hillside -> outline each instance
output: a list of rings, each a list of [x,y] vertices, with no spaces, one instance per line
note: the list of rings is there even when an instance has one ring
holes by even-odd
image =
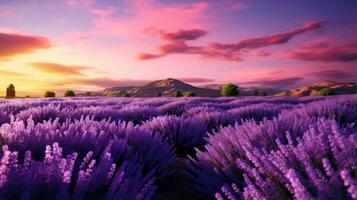
[[[347,94],[356,94],[357,92],[357,83],[349,82],[323,82],[319,83],[316,83],[310,86],[306,86],[295,89],[288,91],[282,92],[275,95],[278,96],[317,96],[318,92],[322,89],[327,88],[334,90],[338,95]]]
[[[142,86],[124,87],[115,87],[106,89],[103,91],[103,95],[108,96],[114,96],[120,92],[125,91],[133,97],[154,97],[160,94],[163,96],[174,96],[175,92],[178,91],[184,92],[189,91],[194,92],[198,96],[216,97],[220,95],[220,91],[218,90],[203,88],[196,87],[176,79],[169,78],[167,79],[154,81]]]
[[[254,92],[257,91],[261,92],[259,93],[265,92],[267,96],[275,95],[282,92],[282,90],[270,88],[251,87],[243,87],[239,86],[240,96],[254,96]],[[220,90],[223,84],[209,84],[201,86],[200,87],[208,89]]]

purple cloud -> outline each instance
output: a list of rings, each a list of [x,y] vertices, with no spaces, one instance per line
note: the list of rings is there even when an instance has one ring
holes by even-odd
[[[161,38],[165,40],[171,41],[182,40],[195,40],[207,34],[207,32],[206,30],[198,29],[191,29],[189,30],[180,30],[176,32],[165,32],[161,31],[160,34]]]
[[[245,39],[233,44],[212,43],[210,46],[215,49],[226,50],[235,51],[239,51],[243,49],[254,49],[266,47],[274,45],[287,43],[291,39],[296,36],[304,33],[310,31],[322,28],[327,22],[328,21],[319,21],[321,22],[316,22],[308,23],[302,28],[282,33],[280,33],[269,36]]]
[[[140,60],[148,60],[155,59],[171,54],[175,53],[184,54],[195,54],[200,55],[205,58],[225,60],[232,61],[242,61],[241,54],[241,50],[246,49],[258,49],[275,45],[282,44],[286,43],[294,37],[303,33],[314,30],[319,29],[324,26],[328,22],[324,21],[319,22],[307,23],[303,28],[295,29],[291,31],[280,33],[275,34],[270,36],[251,38],[245,39],[240,41],[236,43],[229,44],[217,43],[212,43],[207,46],[194,46],[187,43],[187,41],[194,40],[206,35],[207,31],[199,29],[182,30],[175,32],[169,33],[161,32],[161,38],[168,41],[168,43],[158,46],[159,53],[143,53],[138,55],[137,58]],[[262,50],[260,53],[258,51],[258,56],[269,56],[268,52]]]

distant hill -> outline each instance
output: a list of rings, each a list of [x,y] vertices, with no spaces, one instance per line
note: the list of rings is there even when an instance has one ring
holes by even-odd
[[[118,87],[108,88],[103,91],[103,96],[115,96],[123,91],[127,92],[130,96],[135,97],[155,97],[160,94],[163,96],[174,96],[176,91],[180,91],[183,93],[187,91],[193,92],[198,96],[211,97],[215,97],[220,96],[220,91],[218,90],[203,88],[196,87],[176,79],[169,78],[167,79],[154,81],[142,86],[122,87]]]
[[[306,86],[295,89],[288,91],[282,92],[275,95],[278,96],[317,96],[318,92],[322,89],[327,88],[334,90],[338,95],[347,94],[356,94],[357,92],[357,83],[351,82],[323,82],[319,83],[316,83],[310,86]]]
[[[160,93],[162,97],[163,96],[174,96],[176,91],[180,91],[183,93],[187,91],[194,92],[197,96],[208,97],[216,97],[220,96],[220,91],[223,84],[210,84],[199,86],[195,86],[188,84],[176,79],[169,78],[167,79],[153,81],[145,85],[141,86],[131,86],[117,87],[107,88],[101,91],[91,92],[91,96],[121,96],[124,92],[128,94],[133,97],[157,97]],[[240,96],[254,96],[254,91],[258,90],[261,96],[264,91],[268,96],[277,94],[282,92],[282,90],[275,89],[269,88],[247,87],[239,87],[240,92]],[[77,96],[89,96],[84,92],[80,92]]]

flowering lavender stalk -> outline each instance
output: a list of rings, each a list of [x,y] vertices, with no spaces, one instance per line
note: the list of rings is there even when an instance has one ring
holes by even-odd
[[[197,120],[191,119],[183,119],[182,117],[172,116],[161,116],[147,122],[142,126],[146,127],[150,130],[155,134],[159,134],[164,140],[175,147],[177,154],[181,155],[185,155],[188,153],[192,153],[195,147],[201,147],[204,143],[204,138],[206,135],[206,126],[201,122]]]
[[[12,152],[8,150],[7,146],[3,146],[4,153],[1,159],[0,168],[0,199],[70,199],[86,199],[90,198],[101,199],[149,199],[153,194],[155,190],[154,182],[155,178],[142,175],[140,165],[124,162],[117,171],[113,169],[113,161],[110,154],[106,153],[100,161],[92,160],[88,166],[81,171],[78,167],[79,161],[76,153],[69,154],[66,159],[62,155],[62,149],[56,142],[52,146],[48,146],[46,152],[46,158],[41,161],[37,161],[31,160],[28,152],[23,165],[18,162],[17,152]]]
[[[254,148],[246,146],[243,150],[248,159],[237,159],[236,170],[243,174],[245,185],[238,182],[244,191],[243,196],[232,192],[228,193],[238,195],[242,198],[247,199],[258,194],[266,198],[283,198],[310,199],[344,199],[349,198],[354,199],[355,191],[355,182],[348,172],[357,166],[357,162],[354,158],[357,156],[354,145],[356,142],[356,132],[352,126],[345,128],[339,128],[335,121],[323,120],[319,120],[315,125],[305,132],[301,138],[297,138],[298,143],[282,144],[278,139],[276,142],[278,149],[269,153],[261,149]],[[240,176],[232,171],[231,176],[237,177],[226,177],[233,181]],[[341,177],[338,175],[341,170]],[[229,195],[225,194],[228,199]]]
[[[242,190],[246,182],[242,174],[248,174],[251,180],[255,180],[263,193],[267,196],[277,198],[285,198],[292,197],[294,192],[285,175],[288,171],[290,165],[301,168],[306,169],[303,174],[307,174],[312,180],[308,179],[309,188],[316,188],[310,192],[312,196],[319,194],[341,198],[346,192],[343,188],[341,180],[336,173],[337,169],[332,169],[338,162],[339,170],[346,168],[350,169],[357,164],[351,160],[356,156],[351,156],[351,152],[356,152],[353,148],[356,141],[355,128],[352,123],[357,122],[357,115],[353,114],[357,109],[357,98],[352,96],[338,98],[333,98],[305,104],[298,104],[295,108],[284,110],[277,117],[270,120],[265,119],[258,124],[254,121],[247,121],[241,125],[237,124],[233,127],[221,128],[217,133],[208,136],[208,143],[203,150],[196,150],[196,158],[191,158],[186,162],[187,168],[187,173],[197,184],[198,189],[203,193],[213,196],[212,191],[218,191],[224,181],[228,183],[235,182]],[[302,160],[300,164],[296,161],[313,155],[313,161],[317,160],[318,165],[327,168],[317,172],[314,165]],[[311,150],[320,149],[315,153],[304,153],[300,150],[293,150],[292,146],[298,143],[298,147],[302,146],[303,141]],[[331,173],[328,184],[322,177],[321,173]],[[332,119],[335,121],[320,122],[319,116]],[[313,137],[316,132],[320,133],[318,138]],[[333,153],[335,160],[329,160]],[[266,180],[259,177],[265,177],[271,174]],[[282,154],[287,158],[281,159]],[[278,153],[269,155],[273,151]],[[322,162],[325,157],[328,161]],[[331,184],[337,187],[332,189]],[[281,181],[276,185],[277,179]],[[329,167],[327,162],[331,163]],[[284,145],[292,145],[290,147]]]

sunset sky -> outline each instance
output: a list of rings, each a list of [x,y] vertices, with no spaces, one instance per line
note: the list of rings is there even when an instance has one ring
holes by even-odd
[[[195,85],[231,82],[244,86],[258,86],[287,89],[322,81],[357,81],[357,0],[298,0],[294,1],[278,0],[267,1],[263,0],[204,0],[200,1],[190,0],[23,0],[0,0],[0,96],[3,96],[7,85],[12,82],[20,95],[41,95],[47,90],[62,91],[66,89],[83,90],[96,90],[112,86],[139,85],[152,80],[168,78],[177,78]]]

